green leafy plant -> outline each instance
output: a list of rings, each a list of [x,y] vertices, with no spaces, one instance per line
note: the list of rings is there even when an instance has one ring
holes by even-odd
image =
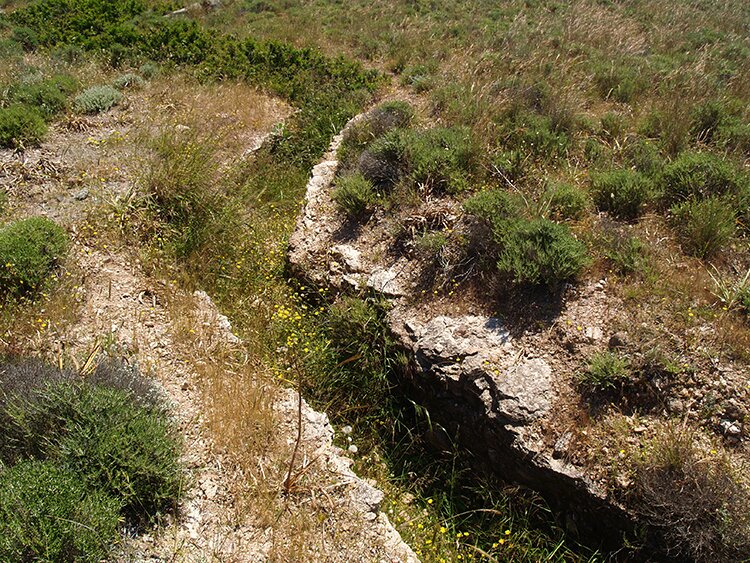
[[[118,534],[120,502],[97,489],[89,489],[74,472],[57,466],[51,462],[25,461],[0,472],[0,558],[4,561],[26,561],[33,560],[56,561],[79,561],[96,562],[108,557],[111,544]]]
[[[654,185],[648,177],[629,169],[621,169],[591,174],[592,194],[597,208],[602,211],[606,211],[618,218],[630,221],[637,219],[642,214],[644,207],[654,198]]]
[[[112,81],[112,86],[118,90],[135,89],[142,88],[145,83],[142,77],[134,73],[128,73],[119,76]]]
[[[736,222],[734,206],[726,198],[718,197],[711,197],[701,200],[691,199],[675,205],[671,209],[674,226],[686,251],[695,256],[705,258],[712,256],[728,243],[734,235],[736,230]]]
[[[47,126],[43,117],[36,108],[21,104],[13,104],[6,107],[0,107],[0,146],[11,148],[21,146],[37,145],[43,138],[47,130]]]
[[[627,380],[630,376],[631,371],[629,363],[625,358],[613,352],[606,351],[594,354],[589,360],[587,368],[583,371],[579,373],[579,382],[584,386],[599,391],[615,389]]]
[[[636,273],[643,273],[647,271],[649,266],[648,253],[648,249],[645,243],[636,237],[632,236],[625,237],[617,237],[611,243],[607,251],[606,256],[612,263],[617,272],[624,275]]]
[[[90,114],[95,114],[104,112],[110,109],[119,103],[123,98],[121,92],[114,87],[106,86],[94,86],[85,90],[74,99],[74,107],[79,113]]]
[[[580,219],[590,207],[591,203],[589,195],[582,189],[571,184],[565,183],[553,183],[548,186],[544,199],[549,212],[553,217],[561,219]]]
[[[43,217],[33,217],[12,223],[0,229],[0,288],[6,297],[13,298],[30,295],[42,288],[53,270],[60,262],[68,249],[68,240],[65,231],[53,222]]]
[[[35,108],[47,119],[65,110],[68,104],[68,97],[77,87],[77,82],[73,77],[66,75],[58,75],[49,79],[19,83],[14,85],[9,89],[8,98],[11,102]]]
[[[339,209],[352,219],[360,219],[367,215],[378,204],[379,200],[378,195],[371,182],[359,173],[356,173],[339,177],[336,179],[336,186],[332,196]]]

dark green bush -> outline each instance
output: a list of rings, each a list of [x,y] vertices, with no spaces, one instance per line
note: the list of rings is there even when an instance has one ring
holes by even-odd
[[[525,209],[525,202],[521,196],[509,191],[496,189],[494,190],[486,190],[476,194],[464,202],[463,206],[465,211],[485,221],[491,226],[500,228],[505,221],[517,218],[522,214]]]
[[[50,462],[28,461],[0,471],[0,558],[4,561],[26,561],[37,560],[61,562],[85,561],[98,562],[108,555],[109,547],[117,536],[120,505],[119,501],[95,489],[90,489],[71,471],[57,467]]]
[[[0,147],[11,148],[21,146],[36,145],[41,141],[47,130],[47,126],[42,115],[36,108],[21,104],[13,104],[7,107],[0,107]]]
[[[333,192],[332,196],[339,209],[352,219],[361,219],[374,209],[379,200],[378,195],[371,182],[358,173],[337,177],[335,190]]]
[[[351,125],[345,133],[338,155],[343,166],[349,166],[356,160],[367,146],[387,133],[395,129],[402,129],[409,126],[413,118],[414,112],[408,103],[400,101],[394,101],[385,103],[372,110],[360,121]]]
[[[67,250],[68,245],[67,236],[64,230],[53,222],[43,217],[33,217],[28,219],[20,220],[0,229],[0,288],[5,296],[12,298],[29,295],[43,287],[53,269],[57,266]]]
[[[662,169],[664,162],[659,150],[653,143],[645,140],[638,140],[626,145],[623,151],[623,155],[626,161],[637,171],[650,177],[656,176]]]
[[[567,227],[545,219],[535,219],[531,220],[517,219],[508,221],[493,229],[493,233],[498,244],[497,268],[500,272],[511,276],[516,283],[544,284],[551,286],[576,276],[589,263],[586,247],[572,235]]]
[[[107,386],[107,374],[98,375],[99,385],[75,380],[53,368],[43,367],[5,370],[1,371],[3,396],[0,415],[4,440],[0,448],[0,460],[9,465],[29,458],[49,460],[76,473],[88,487],[104,491],[121,503],[123,513],[132,525],[146,524],[162,513],[174,509],[181,490],[182,478],[179,462],[179,439],[162,403],[154,403],[129,382],[113,387]],[[13,392],[14,381],[8,382],[8,373],[12,376],[24,375],[36,386]]]
[[[590,359],[588,363],[587,369],[579,374],[579,380],[582,385],[591,389],[601,391],[610,389],[614,389],[626,381],[630,375],[630,365],[626,359],[613,352],[606,351],[594,354]]]
[[[361,174],[376,187],[386,189],[392,188],[406,172],[405,152],[406,148],[406,133],[401,130],[393,130],[376,140],[366,149],[361,153],[358,164],[358,169]]]
[[[618,139],[626,132],[626,122],[625,118],[622,114],[611,112],[609,112],[601,117],[601,136],[610,141]]]
[[[9,89],[8,98],[12,103],[17,103],[36,108],[47,120],[66,109],[68,104],[68,96],[77,90],[77,82],[73,77],[66,75],[58,75],[48,79],[15,84]]]
[[[691,117],[691,134],[699,141],[708,143],[714,139],[720,127],[728,118],[725,106],[720,102],[715,100],[711,100],[699,105],[694,108]]]
[[[678,233],[683,247],[688,253],[701,258],[708,258],[720,250],[732,239],[736,230],[736,221],[734,205],[725,198],[717,197],[710,197],[702,200],[691,199],[675,205],[671,209],[674,226]]]
[[[598,210],[605,211],[618,218],[630,221],[639,217],[646,206],[654,197],[654,184],[649,178],[635,171],[627,169],[621,169],[591,174],[592,195]]]
[[[747,174],[727,161],[718,156],[708,152],[684,152],[677,159],[665,167],[660,182],[667,203],[672,204],[692,198],[700,199],[715,196],[727,195],[741,197],[748,188],[748,179]]]

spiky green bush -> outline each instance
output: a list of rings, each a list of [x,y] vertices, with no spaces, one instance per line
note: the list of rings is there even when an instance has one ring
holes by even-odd
[[[332,196],[339,209],[349,217],[353,219],[360,219],[372,211],[379,201],[378,195],[371,182],[358,173],[337,177],[335,189]]]
[[[646,206],[654,197],[654,186],[652,181],[647,177],[635,171],[627,169],[620,169],[591,174],[591,180],[592,194],[596,205],[599,210],[608,212],[615,217],[629,221],[637,219],[641,214]]]
[[[552,183],[547,189],[545,197],[549,210],[550,215],[556,218],[563,219],[578,219],[582,217],[589,208],[591,204],[590,197],[583,189],[568,183]]]
[[[726,160],[712,153],[706,152],[685,152],[664,168],[660,182],[666,201],[670,204],[684,201],[690,198],[702,199],[714,196],[727,195],[737,197],[742,195],[748,188],[749,183],[747,174]]]
[[[613,352],[606,351],[594,354],[589,360],[587,368],[579,374],[579,380],[582,385],[595,390],[602,391],[615,388],[627,380],[630,374],[630,366],[628,361],[621,356]]]
[[[718,197],[711,197],[701,200],[691,199],[673,206],[671,210],[674,226],[677,231],[684,249],[689,253],[700,258],[706,258],[715,254],[725,246],[734,236],[736,229],[736,221],[734,205],[726,198]]]

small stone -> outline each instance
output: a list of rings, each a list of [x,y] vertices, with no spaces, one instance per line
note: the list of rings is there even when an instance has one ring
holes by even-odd
[[[348,425],[347,425],[342,428],[341,427],[341,431],[344,435],[348,435],[351,434],[353,430],[352,426]]]
[[[569,448],[572,438],[572,433],[568,431],[562,434],[554,444],[553,453],[553,458],[560,459],[566,453]]]
[[[668,401],[668,407],[671,412],[678,413],[684,411],[684,402],[677,398],[673,398]]]
[[[641,425],[634,428],[634,433],[639,434],[646,432],[647,428],[644,426]]]
[[[627,345],[628,339],[627,334],[623,332],[617,332],[611,336],[608,343],[608,347],[611,349],[619,349],[623,348]]]
[[[724,419],[725,420],[721,420],[720,425],[725,435],[730,436],[739,436],[742,432],[742,428],[739,423]]]
[[[74,195],[74,199],[81,201],[85,200],[89,195],[89,191],[86,187],[78,192]]]
[[[356,445],[352,444],[347,448],[347,451],[353,454],[356,454],[358,451],[358,449]]]

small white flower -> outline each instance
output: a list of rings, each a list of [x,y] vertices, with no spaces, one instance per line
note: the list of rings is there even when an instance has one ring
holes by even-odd
[[[353,444],[348,447],[348,451],[353,454],[356,454],[358,451],[358,449],[356,445]]]

